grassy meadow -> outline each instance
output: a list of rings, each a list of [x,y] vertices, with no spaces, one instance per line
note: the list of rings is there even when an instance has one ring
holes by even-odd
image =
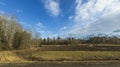
[[[83,50],[77,51],[41,51],[40,48],[36,48],[34,49],[19,50],[9,51],[0,51],[0,62],[3,63],[13,63],[17,62],[18,63],[33,62],[48,61],[60,61],[65,62],[69,61],[67,62],[71,61],[70,62],[74,61],[78,61],[82,62],[84,61],[88,62],[86,61],[92,61],[90,62],[95,61],[96,63],[96,61],[98,62],[103,61],[107,61],[107,62],[111,61],[115,61],[120,62],[120,51],[81,51]]]

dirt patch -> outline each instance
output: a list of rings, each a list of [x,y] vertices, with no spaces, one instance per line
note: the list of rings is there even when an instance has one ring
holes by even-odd
[[[2,64],[0,64],[0,67],[120,67],[120,63],[116,63],[102,62],[103,63],[99,62],[41,62],[39,63],[21,63],[23,64],[16,63]]]

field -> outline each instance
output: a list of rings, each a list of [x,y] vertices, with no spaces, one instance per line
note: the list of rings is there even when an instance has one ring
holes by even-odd
[[[0,54],[0,63],[6,63],[5,65],[9,63],[16,63],[19,67],[19,63],[26,64],[32,63],[33,67],[34,66],[36,62],[37,63],[41,65],[43,64],[43,67],[44,67],[44,63],[40,63],[43,62],[47,63],[45,62],[47,62],[48,66],[49,64],[54,65],[58,65],[63,64],[64,66],[66,62],[70,62],[68,63],[75,65],[82,63],[86,63],[87,62],[88,64],[92,62],[93,63],[100,63],[100,64],[105,62],[106,63],[117,63],[118,66],[120,63],[120,46],[74,46],[76,45],[72,46],[51,46],[53,45],[47,46],[45,45],[39,48],[35,48],[23,50],[6,51],[1,51]],[[59,64],[56,62],[60,62]],[[10,64],[13,65],[15,64]],[[87,67],[86,65],[85,67]],[[53,63],[50,63],[51,62]]]
[[[83,44],[85,45],[48,45],[50,46],[46,45],[41,46],[43,47],[38,48],[38,50],[43,51],[120,51],[120,45],[111,45],[113,44],[109,45],[108,44],[104,45],[100,45],[94,46],[92,44],[90,45]]]
[[[0,54],[0,62],[15,62],[19,61],[20,62],[35,61],[113,61],[111,60],[115,61],[119,61],[120,59],[120,46],[78,46],[80,45],[76,46],[75,45],[69,46],[64,46],[66,45],[61,46],[57,45],[58,46],[53,45],[47,46],[45,45],[39,48],[28,49],[24,50],[8,51],[1,51]]]
[[[38,52],[32,52],[34,53],[29,52],[29,54],[25,53],[17,52],[15,53],[22,58],[32,61],[99,61],[103,60],[101,61],[110,60],[108,61],[112,60],[116,60],[114,61],[119,60],[120,60],[120,52],[116,51],[117,52],[110,51],[112,52],[104,51],[105,52],[97,51],[91,51],[93,52],[89,51],[38,51],[40,52],[36,51]],[[23,55],[25,56],[22,56]]]

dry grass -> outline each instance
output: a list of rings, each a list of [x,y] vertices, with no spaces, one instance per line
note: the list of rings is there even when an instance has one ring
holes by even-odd
[[[27,50],[29,51],[19,52],[21,51],[16,52],[17,55],[22,58],[30,61],[105,61],[116,60],[120,60],[120,51],[43,51],[33,50],[35,51],[31,50]]]
[[[44,45],[41,47],[37,49],[40,51],[120,51],[120,46],[116,45],[114,47],[111,43],[110,45],[107,44],[103,46],[103,44],[97,44],[95,47],[93,44],[89,44],[87,45],[83,44],[81,45]]]
[[[120,52],[110,52],[104,51],[106,52],[93,51],[95,52],[87,51],[40,51],[42,52],[37,52],[32,55],[32,57],[35,57],[41,60],[57,61],[74,61],[89,60],[120,60]]]
[[[1,63],[10,62],[10,63],[13,62],[24,62],[22,63],[26,62],[41,61],[120,61],[120,51],[41,51],[38,49],[30,49],[28,50],[29,49],[25,50],[11,51],[0,51],[0,61]]]
[[[0,63],[15,62],[23,62],[24,61],[25,62],[27,60],[19,58],[14,52],[10,51],[1,51],[0,54]]]

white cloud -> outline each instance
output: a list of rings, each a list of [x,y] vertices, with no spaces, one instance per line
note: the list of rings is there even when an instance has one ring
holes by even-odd
[[[94,23],[89,26],[88,29],[89,27],[88,31],[92,33],[102,33],[100,32],[106,33],[110,33],[117,29],[120,29],[120,21],[119,16],[120,18],[120,13],[116,15],[115,13],[112,15],[108,15],[101,18]]]
[[[67,27],[63,27],[63,29],[67,29]]]
[[[62,31],[67,29],[67,27],[65,26],[61,28]]]
[[[38,22],[35,27],[35,32],[41,34],[42,37],[45,37],[42,35],[47,33],[45,29],[45,26],[40,22]]]
[[[44,33],[46,32],[42,29],[38,27],[36,27],[36,32],[43,33]]]
[[[41,28],[43,28],[45,26],[40,22],[39,21],[36,25]]]
[[[120,18],[119,20],[120,14],[120,0],[88,0],[88,2],[84,3],[82,3],[82,0],[76,0],[75,16],[74,14],[73,19],[75,21],[71,21],[74,22],[70,32],[73,34],[80,35],[84,35],[98,33],[109,33],[113,31],[113,30],[120,29]]]
[[[73,18],[73,16],[69,16],[69,20],[72,20]]]
[[[20,21],[19,23],[26,29],[27,29],[31,30],[32,26],[33,25],[31,25],[26,22]]]
[[[58,16],[60,14],[60,10],[59,3],[57,1],[53,0],[45,0],[44,3],[44,5],[48,12],[51,13],[52,16]]]
[[[21,9],[17,9],[16,12],[19,13],[23,13],[23,10]]]

